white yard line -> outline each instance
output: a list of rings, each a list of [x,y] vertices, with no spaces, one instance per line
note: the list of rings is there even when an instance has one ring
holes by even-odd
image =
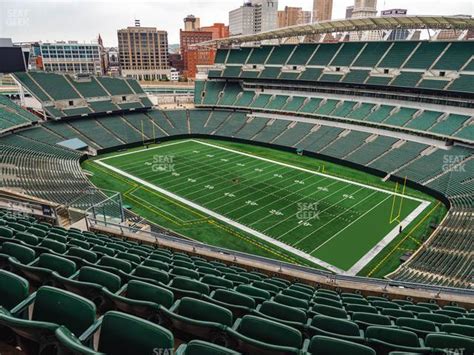
[[[230,225],[276,246],[284,250],[286,250],[307,260],[319,265],[329,270],[339,274],[344,272],[343,270],[301,251],[286,244],[278,241],[264,234],[259,232],[208,209],[161,188],[112,166],[107,164],[99,160],[95,161],[100,165],[136,182],[170,197],[193,208]]]
[[[311,170],[288,164],[246,153],[220,146],[205,142],[198,141],[193,139],[189,141],[192,141],[204,145],[210,146],[238,154],[243,155],[264,161],[279,165],[285,166],[293,169],[302,171],[336,180],[346,182],[346,183],[358,186],[392,195],[394,195],[408,199],[414,200],[420,202],[429,202],[415,197],[405,195],[387,190],[375,187],[361,183],[322,173]]]
[[[183,143],[189,142],[191,140],[182,140],[184,141],[180,141],[169,143],[162,143],[158,146],[150,148],[146,148],[130,152],[127,152],[96,160],[97,161],[102,161],[110,159],[128,155],[139,153],[144,151],[148,151],[157,149]]]
[[[399,224],[398,224],[380,241],[370,250],[356,263],[344,274],[354,276],[359,272],[370,262],[390,243],[399,235],[399,227],[401,224],[404,229],[419,216],[431,203],[429,202],[423,202],[414,210]]]

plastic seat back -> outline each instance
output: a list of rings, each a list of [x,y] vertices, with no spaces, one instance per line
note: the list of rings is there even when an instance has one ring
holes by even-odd
[[[161,349],[161,351],[166,351],[173,354],[174,340],[172,333],[168,330],[160,326],[153,323],[131,315],[113,311],[106,313],[103,319],[99,341],[98,351],[111,355],[132,354],[154,354],[157,349]]]
[[[232,312],[227,309],[217,305],[207,302],[187,297],[183,297],[179,302],[178,307],[173,311],[182,316],[196,320],[217,323],[228,326],[231,326],[233,322],[233,317]]]
[[[95,321],[96,315],[96,309],[94,303],[84,298],[67,291],[47,286],[42,286],[37,292],[32,316],[32,320],[43,321],[65,326],[75,334],[81,334]]]
[[[352,342],[335,338],[324,336],[317,335],[312,338],[309,345],[308,352],[313,354],[324,355],[342,354],[361,355],[376,355],[376,352],[371,348],[367,346]]]
[[[0,252],[8,255],[17,259],[20,263],[25,264],[31,263],[35,259],[36,255],[34,250],[25,246],[14,243],[9,242],[5,242],[2,246]]]
[[[40,255],[38,264],[36,265],[39,267],[49,269],[56,272],[60,275],[66,277],[70,277],[76,270],[76,264],[72,261],[62,257],[52,254],[44,253]]]
[[[284,346],[297,348],[301,348],[302,342],[302,336],[300,332],[292,327],[287,326],[277,322],[250,315],[246,315],[242,319],[237,330],[239,333],[255,340],[274,345]]]
[[[126,292],[126,297],[132,299],[153,302],[157,304],[161,305],[167,308],[171,307],[174,301],[174,296],[172,292],[159,286],[153,285],[152,284],[136,280],[131,280],[128,284]]]
[[[4,270],[0,270],[0,305],[10,311],[14,307],[24,300],[28,295],[29,288],[29,284],[27,280],[10,272]]]
[[[107,271],[91,267],[85,266],[80,269],[78,277],[78,281],[86,282],[91,283],[97,284],[106,288],[111,292],[115,292],[119,290],[121,286],[121,281],[120,277],[114,274]]]

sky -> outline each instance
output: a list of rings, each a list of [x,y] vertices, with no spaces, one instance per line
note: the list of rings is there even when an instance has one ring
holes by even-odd
[[[168,31],[169,44],[179,43],[179,30],[183,24],[183,18],[187,15],[192,14],[201,18],[201,25],[206,26],[216,22],[223,22],[228,24],[228,12],[242,4],[244,0],[150,0],[146,1],[136,0],[104,0],[100,1],[84,0],[14,0],[0,0],[0,38],[11,37],[14,42],[74,40],[81,42],[89,42],[95,40],[100,32],[106,47],[117,46],[117,29],[133,26],[135,19],[141,19],[141,26],[149,26]],[[397,8],[407,8],[410,15],[453,15],[462,14],[473,15],[474,7],[474,0],[378,0],[378,10]],[[345,18],[345,7],[353,4],[355,0],[334,0],[333,19]],[[279,8],[282,9],[286,6],[296,6],[301,7],[305,10],[311,10],[313,0],[279,0]]]

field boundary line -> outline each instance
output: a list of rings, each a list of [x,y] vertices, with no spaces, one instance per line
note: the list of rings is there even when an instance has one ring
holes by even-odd
[[[325,174],[312,170],[277,161],[266,158],[261,157],[229,148],[193,139],[189,140],[200,144],[210,146],[238,154],[243,155],[264,161],[279,165],[285,166],[293,169],[302,171],[340,181],[350,184],[358,186],[377,191],[388,194],[398,196],[420,202],[428,202],[428,201],[411,196],[401,194],[369,185],[339,177],[333,175]]]
[[[127,152],[110,156],[104,158],[94,160],[96,161],[102,161],[110,159],[133,154],[138,153],[145,151],[148,151],[158,149],[164,147],[180,144],[191,141],[189,140],[182,140],[178,141],[177,141],[169,143],[162,143],[154,147],[141,149],[130,152]]]
[[[180,202],[183,203],[212,217],[252,235],[257,238],[261,239],[282,249],[286,250],[307,260],[323,267],[335,273],[342,274],[344,271],[330,264],[277,240],[246,226],[234,221],[231,219],[219,214],[200,205],[188,200],[148,182],[132,175],[117,168],[107,164],[102,161],[97,161],[98,164],[136,182],[175,199]]]

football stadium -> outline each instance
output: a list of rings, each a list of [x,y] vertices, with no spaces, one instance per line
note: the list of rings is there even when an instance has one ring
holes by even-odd
[[[322,22],[208,41],[197,46],[217,48],[213,65],[203,66],[194,84],[194,103],[188,107],[164,108],[154,104],[137,79],[22,70],[5,71],[19,88],[19,94],[0,95],[0,354],[314,354],[474,354],[474,42],[461,37],[454,39],[294,41],[305,36],[383,30],[474,31],[474,20],[456,17],[408,16]]]

